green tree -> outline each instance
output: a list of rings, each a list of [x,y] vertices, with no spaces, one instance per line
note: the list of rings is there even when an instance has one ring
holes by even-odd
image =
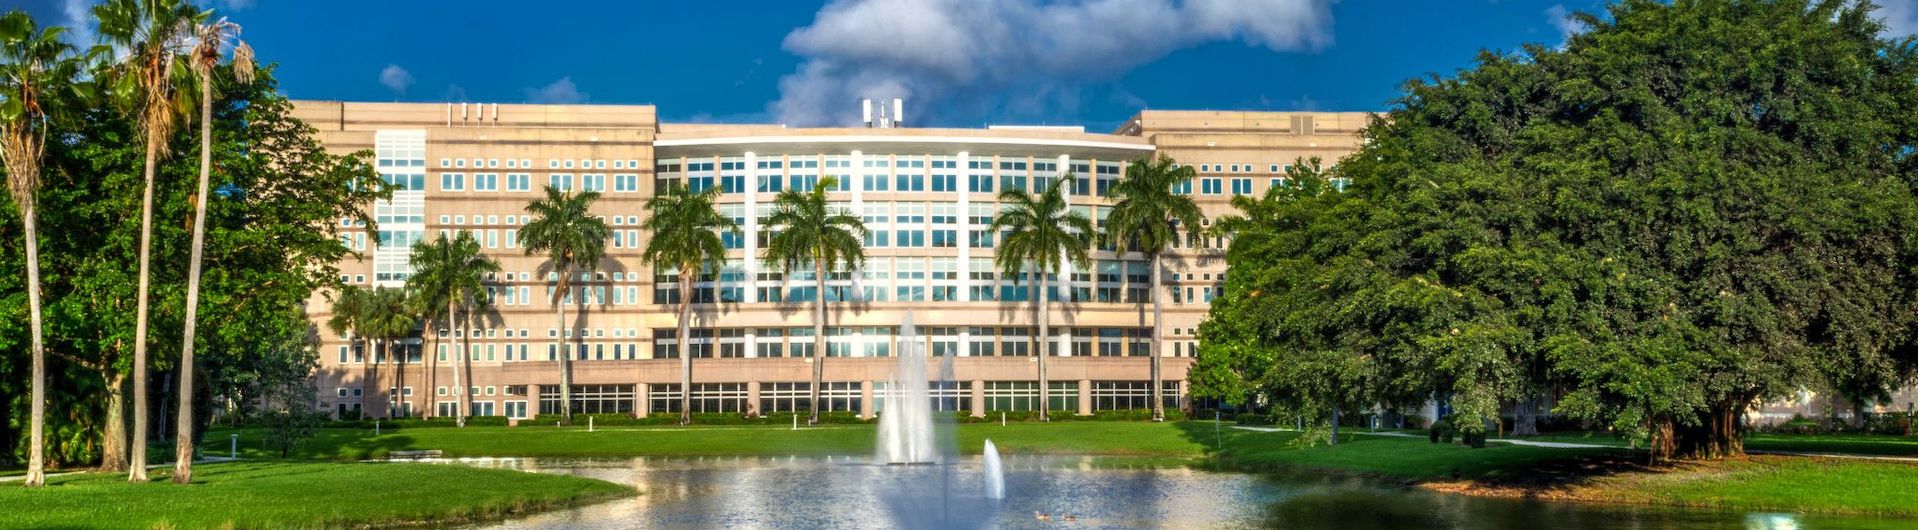
[[[534,215],[534,220],[521,228],[519,236],[527,255],[546,254],[548,271],[557,278],[551,298],[562,332],[556,341],[561,370],[561,413],[565,421],[571,422],[571,392],[570,353],[563,342],[570,333],[565,330],[584,327],[568,327],[565,319],[564,304],[574,283],[586,280],[575,276],[576,272],[589,276],[598,269],[610,231],[602,219],[591,214],[591,206],[601,195],[594,191],[574,193],[547,186],[544,198],[530,203],[525,211]],[[583,316],[585,296],[579,296]]]
[[[347,285],[332,295],[331,313],[327,321],[327,326],[337,335],[349,338],[349,348],[358,348],[361,341],[369,338],[368,325],[371,302],[371,291],[357,286]],[[369,396],[365,388],[366,373],[362,368],[362,395]],[[370,355],[376,346],[368,341],[364,350]]]
[[[858,268],[865,262],[862,241],[868,231],[857,216],[835,209],[830,205],[828,191],[837,185],[836,177],[826,176],[808,190],[790,188],[779,193],[775,198],[772,214],[766,218],[764,230],[770,233],[763,257],[768,267],[776,267],[788,275],[803,266],[811,265],[816,288],[814,324],[813,373],[808,424],[816,424],[819,420],[821,388],[823,384],[823,363],[827,353],[825,327],[827,319],[827,274],[829,270]]]
[[[483,255],[480,244],[469,232],[461,231],[456,237],[450,238],[443,234],[430,243],[421,241],[414,244],[409,260],[415,272],[408,280],[408,288],[422,297],[422,306],[429,308],[445,307],[443,323],[449,336],[449,346],[454,352],[454,381],[460,401],[455,415],[457,424],[463,428],[470,404],[470,384],[463,382],[462,376],[470,376],[470,350],[464,339],[473,315],[484,312],[490,306],[491,298],[485,286],[489,276],[500,272],[501,268],[497,261]]]
[[[373,377],[363,380],[363,386],[369,384],[378,385],[363,392],[369,399],[378,393],[383,396],[382,417],[390,418],[394,416],[392,409],[398,397],[396,390],[404,386],[400,384],[389,386],[382,381],[381,371],[378,365],[382,360],[394,363],[396,373],[399,360],[394,350],[394,345],[409,336],[418,328],[419,310],[410,289],[380,286],[368,291],[361,308],[362,329],[375,344],[373,359]]]
[[[652,233],[643,254],[644,260],[655,267],[671,267],[678,272],[678,344],[682,366],[681,425],[691,423],[690,405],[692,382],[690,331],[692,306],[695,302],[694,282],[704,270],[717,271],[723,267],[726,252],[721,233],[738,234],[740,229],[733,220],[720,214],[714,204],[721,192],[718,187],[693,192],[690,187],[676,185],[647,201],[646,206],[649,216],[642,227]]]
[[[168,140],[191,102],[179,88],[191,83],[184,63],[193,29],[204,21],[208,15],[179,0],[111,0],[93,7],[101,38],[112,47],[126,52],[108,73],[111,94],[138,120],[146,148],[145,190],[143,195],[138,308],[134,366],[134,420],[129,469],[130,481],[146,482],[147,390],[147,335],[152,239],[153,198],[157,164],[170,148]]]
[[[1176,242],[1182,226],[1189,233],[1202,225],[1204,215],[1189,196],[1175,192],[1174,187],[1189,184],[1194,175],[1193,167],[1177,165],[1171,158],[1162,156],[1158,160],[1140,159],[1128,165],[1125,176],[1111,187],[1106,194],[1114,202],[1101,236],[1107,244],[1120,253],[1137,252],[1143,254],[1151,270],[1150,298],[1153,308],[1153,331],[1150,351],[1151,407],[1153,421],[1164,421],[1161,349],[1163,334],[1162,266],[1160,262],[1166,249]]]
[[[234,42],[233,81],[242,84],[251,82],[254,68],[251,48],[246,43],[236,39],[241,27],[222,19],[216,22],[200,24],[195,29],[197,43],[190,52],[188,62],[197,76],[200,95],[201,152],[186,300],[186,312],[181,361],[179,365],[180,405],[177,409],[174,484],[191,483],[193,416],[194,345],[205,237],[205,222],[209,199],[209,183],[212,166],[212,136],[214,92],[213,79],[229,41]]]
[[[60,27],[39,28],[33,19],[23,11],[14,10],[0,17],[0,156],[6,169],[8,189],[19,211],[23,222],[26,257],[27,292],[31,330],[30,433],[26,486],[35,487],[44,486],[46,389],[47,379],[42,317],[42,295],[36,203],[47,137],[50,131],[49,115],[61,111],[63,93],[69,88],[77,69],[69,47],[61,39],[63,32]]]
[[[1036,282],[1037,291],[1034,297],[1038,335],[1036,347],[1038,384],[1040,393],[1040,419],[1049,422],[1050,396],[1047,361],[1054,342],[1049,334],[1050,278],[1068,261],[1087,264],[1091,238],[1095,235],[1093,224],[1085,214],[1071,209],[1066,200],[1064,186],[1077,177],[1070,172],[1050,182],[1039,194],[1016,188],[1002,190],[998,198],[1002,206],[987,231],[1003,234],[995,260],[1002,272],[1016,281],[1028,278]]]

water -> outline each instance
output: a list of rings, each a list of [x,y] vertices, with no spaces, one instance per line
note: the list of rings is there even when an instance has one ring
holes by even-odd
[[[936,443],[934,416],[930,399],[925,346],[917,340],[912,316],[909,311],[900,325],[897,362],[888,386],[889,393],[882,398],[883,407],[879,422],[875,458],[877,462],[888,464],[910,464],[933,463],[940,461],[939,447]]]
[[[668,528],[769,528],[794,529],[889,528],[1207,528],[1368,529],[1775,530],[1823,529],[1874,530],[1912,527],[1911,522],[1643,507],[1616,507],[1444,495],[1356,478],[1318,474],[1254,474],[1157,467],[1119,458],[1006,456],[1003,460],[1006,499],[994,501],[977,494],[985,488],[982,458],[951,458],[941,465],[897,466],[875,465],[866,457],[815,458],[589,459],[490,459],[462,463],[589,477],[636,486],[640,496],[483,526],[504,529],[541,528],[625,529]]]
[[[984,497],[988,499],[1004,499],[1005,491],[1002,459],[991,439],[986,439],[983,444],[982,463],[982,474],[984,482]]]

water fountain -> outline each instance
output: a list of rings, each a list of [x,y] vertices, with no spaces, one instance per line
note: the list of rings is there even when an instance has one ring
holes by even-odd
[[[989,499],[1005,499],[1003,469],[999,453],[991,440],[987,438],[984,442],[983,453],[983,469],[985,488],[985,497]]]
[[[889,393],[882,398],[883,410],[880,416],[876,460],[885,464],[929,464],[941,461],[935,437],[934,413],[930,397],[925,347],[917,338],[912,316],[909,312],[901,323],[898,338],[897,365],[888,384]]]

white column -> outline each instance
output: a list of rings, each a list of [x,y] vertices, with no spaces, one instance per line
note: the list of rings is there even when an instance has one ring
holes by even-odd
[[[748,303],[759,302],[754,284],[760,264],[758,258],[756,235],[758,228],[757,206],[758,202],[756,191],[760,174],[757,168],[757,155],[753,152],[745,152],[744,156],[745,160],[744,192],[745,198],[745,223],[741,228],[744,241],[744,273],[742,298]]]
[[[969,152],[962,151],[956,154],[955,169],[957,181],[956,188],[958,194],[957,209],[957,234],[968,241],[957,245],[957,266],[956,273],[960,288],[956,294],[956,299],[961,302],[970,301],[970,259],[971,255],[970,244],[970,195]],[[962,332],[961,351],[962,356],[966,350],[964,336]]]

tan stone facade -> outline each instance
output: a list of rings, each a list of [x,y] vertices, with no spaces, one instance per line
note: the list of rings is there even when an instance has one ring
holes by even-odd
[[[558,355],[571,354],[576,411],[648,413],[677,410],[681,372],[675,343],[676,281],[642,262],[644,200],[669,182],[722,188],[721,208],[744,228],[743,236],[728,239],[729,261],[696,286],[693,391],[695,412],[804,411],[811,372],[813,281],[805,271],[788,276],[759,262],[760,224],[778,190],[809,187],[824,175],[841,179],[834,201],[868,223],[867,267],[829,276],[829,317],[823,400],[829,409],[872,414],[893,364],[899,326],[910,315],[922,344],[934,355],[937,407],[979,413],[1037,408],[1034,314],[1029,285],[999,274],[991,262],[996,237],[983,230],[997,207],[996,194],[1009,186],[1035,187],[1069,172],[1080,177],[1069,202],[1096,220],[1110,204],[1099,195],[1130,160],[1162,153],[1201,170],[1190,191],[1210,217],[1230,212],[1229,196],[1263,193],[1295,159],[1320,155],[1328,164],[1357,147],[1365,114],[1145,111],[1112,135],[1061,128],[790,128],[774,125],[660,124],[651,106],[340,103],[301,100],[295,109],[336,152],[372,150],[380,172],[409,189],[374,207],[387,247],[358,227],[347,227],[347,244],[365,256],[339,265],[347,284],[400,285],[409,272],[404,245],[454,231],[471,231],[503,269],[493,280],[494,307],[467,336],[474,413],[522,418],[557,409]],[[1140,257],[1095,250],[1091,261],[1061,271],[1052,311],[1052,408],[1079,411],[1144,408],[1149,402],[1148,348],[1163,357],[1168,396],[1183,405],[1196,328],[1224,277],[1219,240],[1173,253],[1166,275],[1166,338],[1152,345],[1146,267]],[[382,362],[372,383],[376,352],[325,327],[331,305],[323,292],[308,304],[321,338],[318,387],[329,410],[385,416],[396,402],[415,414],[449,414],[460,390],[454,385],[449,335],[436,322],[410,342],[402,371]],[[614,230],[606,258],[567,309],[568,324],[558,324],[541,256],[527,256],[515,237],[526,207],[548,184],[603,192],[596,209]]]

